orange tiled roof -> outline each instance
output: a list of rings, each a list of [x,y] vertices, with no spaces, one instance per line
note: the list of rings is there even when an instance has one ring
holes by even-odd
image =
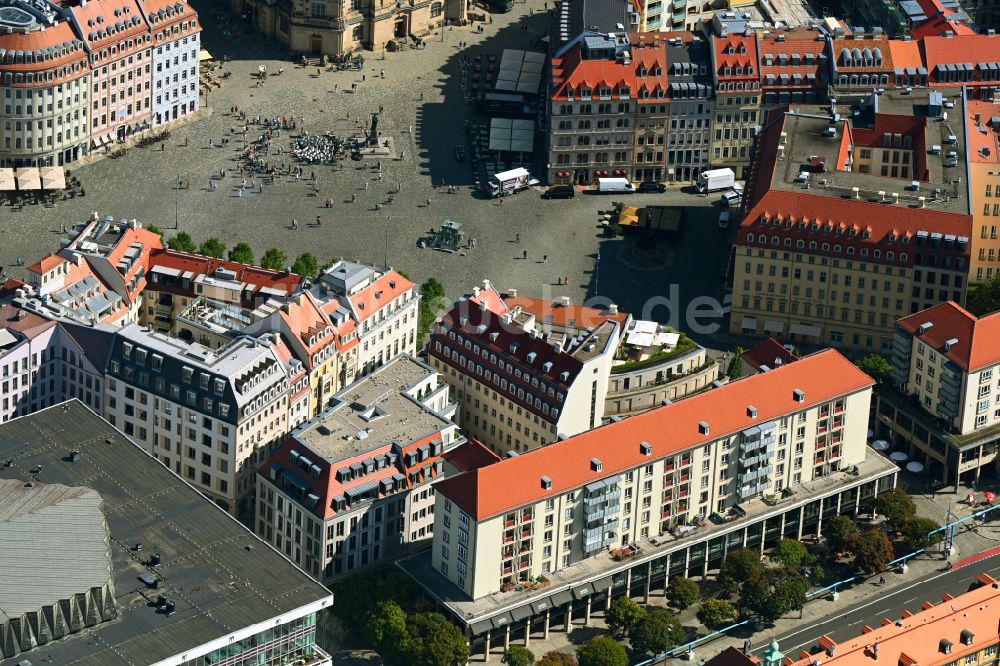
[[[629,315],[625,311],[612,314],[605,310],[590,307],[571,304],[567,306],[555,301],[523,296],[511,296],[504,294],[503,300],[509,310],[519,306],[524,311],[534,315],[538,324],[551,323],[560,326],[567,326],[572,320],[574,328],[585,329],[592,326],[596,327],[607,321],[625,322]]]
[[[895,67],[890,46],[892,41],[886,37],[879,39],[837,39],[833,41],[832,56],[837,66],[837,73],[856,73],[883,72],[894,73]],[[879,49],[882,55],[882,66],[869,66],[844,66],[841,54],[843,49],[850,51],[857,49],[863,52],[866,48],[872,50]]]
[[[978,318],[954,302],[950,301],[932,307],[901,319],[896,323],[900,328],[916,335],[921,325],[928,322],[934,324],[927,331],[918,335],[920,339],[957,364],[965,371],[972,372],[987,366],[1000,362],[1000,311]],[[948,340],[956,341],[950,350],[945,349]]]
[[[932,84],[937,84],[936,69],[939,64],[960,64],[969,63],[974,67],[980,62],[997,62],[1000,51],[1000,36],[974,35],[963,35],[950,38],[939,36],[928,36],[921,40],[927,68]],[[941,84],[951,87],[962,85],[954,82],[945,82]],[[977,79],[963,85],[977,85],[981,82]],[[997,84],[991,81],[984,81],[983,84],[992,86]]]
[[[150,253],[149,268],[163,266],[185,272],[190,272],[196,275],[212,275],[219,267],[236,272],[236,279],[254,286],[258,289],[266,287],[284,292],[283,298],[290,296],[298,287],[302,278],[297,274],[278,271],[200,255],[182,252],[167,248],[159,248]]]
[[[967,153],[972,163],[982,163],[995,164],[1000,162],[1000,142],[998,142],[998,131],[991,126],[991,117],[1000,116],[1000,105],[980,100],[966,100],[967,115],[967,130],[966,134],[967,142]],[[976,113],[980,118],[980,124],[986,127],[985,133],[979,131],[979,127],[975,121]]]
[[[310,356],[335,340],[335,334],[332,329],[332,324],[310,292],[304,290],[295,298],[290,299],[279,312],[281,317],[286,323],[291,331],[308,351]],[[319,336],[312,345],[308,340],[329,326],[330,330],[327,335]],[[304,360],[307,366],[312,367],[311,357]]]
[[[894,67],[900,69],[925,67],[920,42],[916,41],[906,41],[898,39],[894,39],[889,41],[889,49]]]
[[[48,272],[57,266],[66,261],[66,259],[60,256],[54,254],[50,254],[38,261],[28,266],[27,271],[40,275]]]
[[[760,72],[763,78],[770,74],[777,77],[783,74],[791,75],[800,74],[803,78],[802,84],[765,84],[771,87],[792,88],[806,88],[824,85],[827,78],[828,63],[825,40],[817,41],[816,37],[822,33],[804,28],[799,28],[789,31],[773,32],[760,39]],[[812,73],[816,78],[816,84],[807,83],[805,76]],[[800,65],[793,65],[791,59],[792,54],[800,55]],[[813,55],[813,63],[807,65],[804,58],[808,54]],[[780,64],[779,55],[787,56],[786,64]],[[767,65],[767,55],[773,56],[772,65]],[[778,41],[778,35],[784,35],[784,41]]]
[[[957,596],[946,595],[938,605],[925,604],[925,609],[915,613],[906,612],[898,621],[885,617],[877,628],[863,627],[859,636],[839,643],[827,636],[821,638],[820,643],[833,650],[833,654],[823,654],[820,660],[826,666],[870,666],[874,664],[936,666],[952,663],[964,663],[965,656],[977,653],[989,646],[997,644],[1000,612],[1000,584],[985,572],[976,577],[980,586]],[[785,666],[808,666],[818,660],[818,656],[802,650],[797,659],[785,658]],[[945,640],[949,645],[950,653],[943,649]]]
[[[760,77],[759,62],[756,39],[752,36],[748,37],[743,35],[730,35],[728,36],[717,36],[713,38],[714,59],[717,76],[720,81],[728,81],[745,80],[758,81]],[[744,68],[744,73],[739,75],[732,73],[728,75],[721,74],[726,66]],[[748,67],[754,67],[753,75],[749,73]],[[727,53],[732,46],[735,53]],[[742,47],[746,51],[742,53],[739,52]]]
[[[353,311],[359,322],[363,322],[372,316],[384,306],[413,287],[413,283],[394,270],[389,270],[373,283],[349,298]]]
[[[46,27],[45,31],[33,30],[26,33],[15,31],[10,34],[0,34],[0,49],[8,51],[25,51],[44,50],[55,47],[61,48],[64,43],[77,44],[81,47],[75,50],[69,48],[65,55],[39,62],[9,63],[0,63],[0,71],[15,71],[36,72],[50,70],[77,61],[86,61],[87,54],[68,21],[61,21]],[[86,68],[84,68],[80,75],[86,73]]]
[[[758,374],[650,411],[606,425],[512,458],[438,482],[435,489],[450,499],[476,520],[482,520],[581,486],[587,483],[637,467],[652,460],[640,451],[640,442],[652,445],[652,457],[658,459],[677,454],[729,434],[872,386],[873,380],[835,350],[825,350],[767,373]],[[795,402],[793,389],[805,391],[805,403]],[[551,479],[552,487],[547,491],[540,485],[543,474]],[[602,461],[602,472],[591,470],[591,458]],[[702,420],[710,425],[710,434],[702,434],[698,426]],[[757,418],[749,417],[747,408],[750,404],[757,408]]]

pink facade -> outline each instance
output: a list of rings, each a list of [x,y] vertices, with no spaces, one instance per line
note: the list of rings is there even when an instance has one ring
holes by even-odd
[[[70,10],[90,51],[91,79],[91,134],[95,147],[122,140],[137,131],[149,127],[151,117],[152,46],[149,27],[138,4],[133,0],[104,0],[79,4]]]

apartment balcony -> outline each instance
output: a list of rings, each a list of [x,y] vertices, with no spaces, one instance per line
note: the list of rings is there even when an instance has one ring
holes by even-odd
[[[531,565],[530,566],[530,561],[523,561],[519,564],[518,569],[524,571],[522,570],[528,569]]]
[[[514,541],[514,537],[513,533],[508,533],[504,535],[503,542],[504,544],[513,543]]]
[[[502,570],[502,574],[506,576],[506,575],[510,575],[513,573],[513,569],[512,565],[508,566],[509,565],[505,565]]]
[[[530,522],[533,518],[532,514],[529,512],[530,513],[525,513],[522,517],[522,522]]]
[[[510,520],[505,520],[504,524],[504,528],[509,528],[514,527],[516,523],[516,519],[508,519]]]

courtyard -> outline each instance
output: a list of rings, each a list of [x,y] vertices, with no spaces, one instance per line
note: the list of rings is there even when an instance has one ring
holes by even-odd
[[[483,33],[457,27],[427,37],[425,48],[385,53],[362,52],[366,62],[359,71],[328,71],[292,62],[280,47],[242,29],[238,18],[196,1],[204,27],[203,44],[232,74],[208,94],[206,117],[172,130],[168,139],[72,169],[87,195],[59,201],[54,209],[31,204],[22,210],[0,207],[0,265],[22,279],[27,271],[14,263],[19,257],[27,264],[58,248],[63,226],[85,219],[92,211],[158,226],[168,237],[185,230],[198,243],[215,236],[228,246],[248,242],[258,258],[272,246],[292,257],[311,251],[322,265],[337,257],[396,267],[418,282],[433,276],[443,283],[450,297],[457,297],[487,277],[499,286],[551,298],[565,295],[578,303],[599,294],[638,315],[685,328],[684,309],[698,295],[718,296],[730,233],[717,228],[718,207],[707,198],[679,191],[629,195],[630,205],[656,204],[683,207],[685,222],[680,235],[660,241],[663,262],[637,267],[624,250],[636,239],[606,239],[597,223],[598,211],[611,208],[614,197],[581,195],[569,200],[542,200],[540,187],[511,196],[502,204],[475,191],[471,160],[457,161],[454,146],[466,144],[466,123],[489,122],[465,101],[461,84],[461,58],[499,56],[504,48],[543,50],[538,40],[548,32],[550,15],[543,0],[527,0],[483,27]],[[256,116],[294,119],[298,127],[272,139],[267,162],[288,167],[299,165],[288,153],[293,134],[357,136],[379,109],[379,135],[392,138],[396,155],[374,170],[374,162],[343,160],[339,166],[302,164],[302,177],[278,176],[275,181],[248,176],[254,183],[238,195],[244,121],[231,112],[235,106],[246,112],[249,124],[246,136],[251,142],[265,131],[251,122]],[[475,247],[452,253],[418,248],[418,240],[447,219],[458,221]],[[256,84],[260,65],[268,71],[263,87]],[[442,181],[459,188],[454,194],[433,185]],[[670,298],[672,285],[678,285],[676,298],[664,309],[663,298]]]

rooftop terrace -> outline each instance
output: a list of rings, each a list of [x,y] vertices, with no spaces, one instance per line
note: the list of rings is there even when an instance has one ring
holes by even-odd
[[[336,394],[331,408],[293,432],[292,436],[332,463],[363,453],[391,442],[399,442],[403,446],[454,424],[418,402],[411,389],[436,371],[409,355],[399,355],[395,359]]]

